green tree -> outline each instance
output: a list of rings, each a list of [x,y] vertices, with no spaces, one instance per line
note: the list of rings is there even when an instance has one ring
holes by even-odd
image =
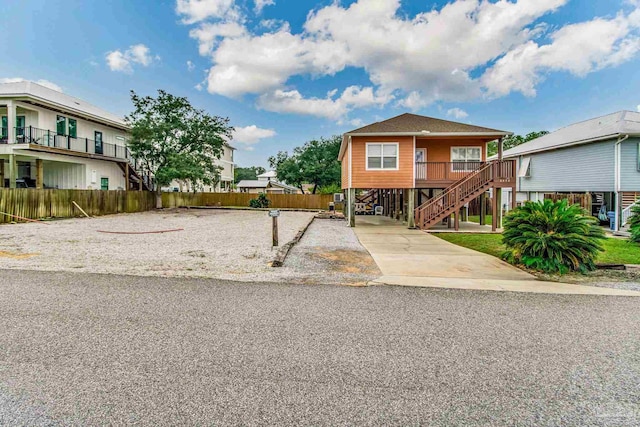
[[[256,180],[258,175],[260,175],[266,172],[265,168],[258,166],[252,166],[250,167],[236,167],[234,170],[234,181],[237,185],[237,183],[243,180]]]
[[[279,180],[299,188],[304,192],[302,184],[313,184],[312,194],[316,193],[318,187],[340,184],[341,174],[341,168],[338,156],[342,137],[338,135],[327,139],[323,138],[309,141],[300,147],[296,147],[291,155],[283,151],[269,158],[269,165],[276,170]]]
[[[596,224],[596,220],[578,205],[569,205],[567,200],[554,201],[546,200],[542,202],[527,202],[522,206],[513,210],[505,217],[503,239],[507,249],[503,257],[513,263],[521,263],[528,267],[547,272],[557,272],[564,273],[570,270],[584,272],[595,269],[595,260],[599,252],[604,250],[601,242],[605,237],[604,231]]]
[[[531,140],[536,139],[549,133],[548,131],[538,131],[536,132],[531,132],[523,136],[521,135],[513,135],[505,137],[503,141],[503,151],[520,145]],[[492,156],[497,154],[498,150],[497,142],[494,141],[488,144],[488,156]]]
[[[219,179],[220,169],[214,162],[223,154],[223,144],[230,139],[233,128],[229,124],[229,119],[210,115],[203,111],[193,107],[186,98],[172,95],[160,89],[156,98],[148,96],[141,97],[131,90],[131,99],[135,110],[125,118],[131,129],[131,137],[128,145],[133,155],[153,177],[156,195],[156,207],[162,208],[161,188],[168,185],[174,180],[182,180],[191,182],[193,186],[212,185]]]

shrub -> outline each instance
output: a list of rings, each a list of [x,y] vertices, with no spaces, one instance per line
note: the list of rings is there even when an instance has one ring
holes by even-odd
[[[636,205],[631,208],[631,212],[634,214],[629,218],[628,222],[631,235],[630,240],[636,243],[640,243],[640,205]]]
[[[342,193],[342,189],[340,184],[334,183],[335,184],[331,184],[324,186],[322,186],[318,188],[316,193],[319,194],[327,194]]]
[[[595,259],[600,251],[603,251],[602,241],[605,237],[604,231],[596,225],[597,221],[578,205],[569,205],[566,200],[556,201],[546,200],[542,202],[527,202],[522,206],[513,210],[505,217],[504,226],[503,241],[507,248],[502,257],[512,263],[519,263],[531,268],[548,272],[558,272],[562,274],[571,271],[587,272],[595,269]]]
[[[249,202],[249,206],[253,208],[268,208],[270,204],[270,200],[266,197],[266,194],[262,193],[260,193],[257,199],[251,199]]]

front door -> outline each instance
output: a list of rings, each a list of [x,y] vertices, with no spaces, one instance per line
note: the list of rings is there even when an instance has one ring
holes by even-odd
[[[96,131],[94,132],[95,144],[95,154],[99,154],[102,155],[103,153],[103,149],[102,132]]]
[[[416,175],[415,180],[427,180],[427,152],[426,148],[416,148],[415,160],[416,164]]]

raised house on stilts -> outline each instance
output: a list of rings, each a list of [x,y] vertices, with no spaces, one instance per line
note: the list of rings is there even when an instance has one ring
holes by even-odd
[[[339,156],[342,166],[342,187],[346,194],[346,213],[350,226],[355,226],[356,203],[363,198],[382,209],[382,214],[405,222],[411,228],[427,229],[453,217],[453,226],[458,230],[461,210],[476,197],[484,200],[491,193],[493,202],[492,229],[497,229],[500,225],[501,207],[499,203],[503,188],[516,188],[516,161],[502,159],[502,139],[512,133],[494,129],[411,114],[404,114],[344,133]],[[494,140],[498,142],[498,155],[496,160],[487,161],[487,145]]]

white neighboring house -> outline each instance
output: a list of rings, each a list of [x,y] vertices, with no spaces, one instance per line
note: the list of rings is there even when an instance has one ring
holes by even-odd
[[[234,151],[237,150],[226,142],[223,147],[223,152],[220,158],[213,162],[221,168],[220,175],[220,180],[216,186],[205,186],[201,191],[208,192],[228,192],[232,191],[232,187],[234,180],[234,173],[235,169],[234,158]],[[188,192],[193,191],[192,185],[176,180],[171,183],[169,187],[163,187],[163,191],[183,191]]]
[[[239,192],[252,193],[292,194],[296,194],[300,192],[299,188],[277,181],[277,173],[274,171],[269,171],[257,176],[257,180],[243,180],[238,183],[237,187]]]
[[[40,188],[116,190],[121,189],[148,189],[146,177],[141,185],[139,176],[134,169],[130,154],[127,148],[128,127],[122,118],[110,113],[79,99],[29,81],[0,84],[0,116],[2,121],[0,133],[0,185],[8,187],[35,187]]]

